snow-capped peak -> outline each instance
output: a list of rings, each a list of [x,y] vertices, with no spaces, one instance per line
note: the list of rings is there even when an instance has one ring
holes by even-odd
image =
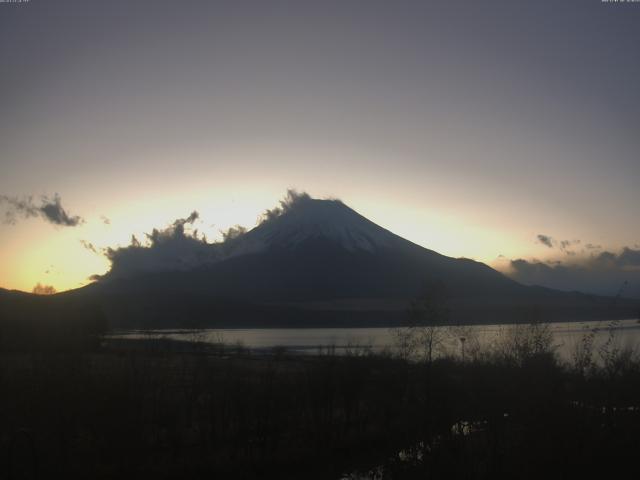
[[[314,199],[305,194],[297,194],[290,192],[286,200],[281,203],[282,207],[267,212],[266,217],[259,225],[238,239],[232,250],[232,256],[258,252],[274,247],[283,248],[295,248],[307,240],[328,240],[350,251],[359,250],[373,252],[382,248],[390,247],[399,240],[397,236],[368,220],[338,200],[324,200]]]

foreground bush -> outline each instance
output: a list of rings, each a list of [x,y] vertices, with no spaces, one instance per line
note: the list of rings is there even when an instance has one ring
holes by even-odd
[[[632,465],[640,452],[637,435],[640,430],[640,367],[632,356],[613,376],[610,369],[592,366],[587,373],[558,363],[547,349],[520,342],[520,348],[482,356],[470,361],[448,359],[414,362],[382,355],[293,357],[281,349],[271,356],[252,356],[243,352],[222,356],[195,349],[187,353],[124,348],[96,353],[2,354],[0,373],[0,470],[15,479],[61,476],[68,478],[248,478],[341,478],[341,474],[374,471],[386,478],[570,478],[598,473],[608,477]]]

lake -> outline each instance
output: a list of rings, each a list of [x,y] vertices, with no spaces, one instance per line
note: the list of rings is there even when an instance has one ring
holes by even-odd
[[[198,341],[212,344],[239,345],[257,352],[267,352],[277,347],[283,348],[290,352],[311,354],[333,352],[340,354],[368,351],[397,351],[399,343],[397,339],[407,332],[406,328],[397,329],[381,328],[283,328],[235,329],[225,328],[220,329],[186,330],[146,330],[120,331],[113,334],[111,338],[136,339],[163,338],[181,341]],[[616,348],[631,348],[637,351],[640,340],[640,322],[635,319],[613,321],[601,321],[554,323],[547,324],[552,338],[552,342],[559,357],[569,361],[576,347],[590,331],[594,333],[594,352],[611,337]],[[478,349],[486,349],[516,335],[523,334],[526,325],[501,324],[497,325],[452,326],[435,328],[437,347],[433,350],[438,354],[463,355],[463,348],[467,357]]]

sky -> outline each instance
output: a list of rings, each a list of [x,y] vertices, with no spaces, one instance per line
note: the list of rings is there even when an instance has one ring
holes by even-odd
[[[212,240],[235,223],[249,228],[293,186],[319,198],[338,198],[374,222],[414,242],[444,254],[484,261],[526,283],[565,282],[554,286],[569,289],[588,273],[597,276],[614,293],[623,279],[640,280],[639,157],[638,113],[640,109],[640,3],[593,0],[415,1],[304,1],[33,0],[0,4],[0,287],[31,291],[38,282],[61,291],[87,284],[91,275],[106,273],[110,264],[102,249],[120,246],[197,211],[200,217],[191,225]]]

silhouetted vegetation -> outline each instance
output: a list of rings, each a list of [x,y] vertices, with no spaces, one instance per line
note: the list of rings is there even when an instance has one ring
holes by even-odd
[[[0,469],[13,479],[58,476],[65,478],[260,478],[372,478],[374,472],[388,478],[572,478],[596,474],[610,478],[633,464],[640,449],[637,436],[640,426],[640,363],[637,356],[605,344],[598,351],[583,345],[571,365],[558,362],[544,325],[515,327],[491,349],[470,353],[465,362],[458,358],[434,358],[411,361],[399,356],[354,349],[339,357],[330,349],[317,356],[290,356],[283,347],[258,356],[239,346],[216,344],[206,348],[195,333],[191,348],[153,337],[140,341],[112,342],[93,352],[3,353],[0,366],[0,453]]]
[[[78,302],[68,298],[51,295],[30,295],[17,292],[0,292],[0,352],[39,352],[56,351],[63,352],[94,351],[99,345],[102,336],[108,329],[107,320],[99,307],[89,302]]]

